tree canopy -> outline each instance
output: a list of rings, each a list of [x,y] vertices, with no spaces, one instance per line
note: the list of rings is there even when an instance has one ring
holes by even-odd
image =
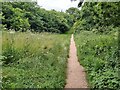
[[[81,10],[80,10],[77,8],[72,7],[67,10],[65,11],[67,12],[60,12],[53,10],[46,10],[37,5],[37,3],[35,2],[3,2],[2,5],[2,12],[0,17],[2,18],[2,25],[9,29],[13,29],[16,31],[21,31],[23,32],[29,30],[33,32],[46,32],[63,33],[68,32],[71,28],[71,27],[75,29],[76,32],[82,30],[93,30],[97,31],[102,32],[110,30],[111,29],[107,27],[119,27],[120,23],[119,19],[120,17],[120,3],[118,2],[85,2],[84,5],[82,5]],[[84,1],[80,2],[82,4],[82,3]],[[74,1],[76,0],[72,0]],[[78,4],[79,7],[79,3]],[[74,27],[73,25],[74,23]]]
[[[120,3],[118,2],[85,2],[80,12],[80,19],[76,22],[75,22],[74,26],[76,30],[76,31],[85,30],[96,30],[100,32],[104,32],[105,30],[107,31],[109,30],[110,32],[110,28],[107,27],[119,27],[120,23],[119,19],[120,17],[120,10],[119,6],[120,8]]]
[[[14,29],[16,31],[24,31],[28,30],[37,32],[41,32],[46,31],[44,32],[49,32],[64,33],[69,30],[73,23],[73,19],[72,16],[63,12],[58,12],[54,10],[50,10],[50,11],[44,9],[39,6],[38,6],[36,2],[3,2],[2,5],[2,10],[3,16],[6,18],[2,19],[3,23],[3,25],[6,25],[6,28],[10,29]]]

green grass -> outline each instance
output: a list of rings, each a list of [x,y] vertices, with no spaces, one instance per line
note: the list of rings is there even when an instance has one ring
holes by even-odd
[[[2,44],[3,47],[2,52],[3,50],[2,57],[3,66],[2,69],[3,73],[2,74],[3,77],[2,82],[2,88],[46,88],[63,88],[66,82],[65,83],[66,75],[66,67],[69,48],[70,35],[55,34],[43,33],[39,34],[27,33],[19,33],[21,32],[13,33],[3,32],[2,41],[3,39]]]
[[[84,66],[87,73],[87,77],[89,85],[89,87],[94,88],[111,88],[116,89],[114,90],[120,89],[120,79],[118,75],[118,42],[118,32],[113,32],[115,33],[105,35],[101,34],[95,34],[89,31],[81,31],[80,34],[75,34],[75,39],[77,48],[78,56],[81,65],[82,64]]]

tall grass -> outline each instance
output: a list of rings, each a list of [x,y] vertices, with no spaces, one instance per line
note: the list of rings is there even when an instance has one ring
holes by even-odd
[[[2,59],[3,65],[3,71],[2,76],[3,74],[2,88],[46,88],[63,88],[65,84],[66,72],[66,64],[68,55],[69,47],[69,42],[70,36],[68,35],[51,34],[47,33],[36,34],[30,33],[21,33],[19,32],[15,33],[3,32],[3,38],[2,36],[3,43],[2,41],[3,51],[2,55],[4,58]]]
[[[105,35],[101,34],[95,34],[89,31],[81,31],[80,34],[75,34],[75,39],[77,47],[78,56],[80,63],[81,64],[85,67],[87,74],[87,76],[90,87],[95,88],[100,88],[98,89],[105,88],[111,88],[116,90],[120,89],[120,80],[118,74],[118,67],[119,69],[118,62],[119,62],[118,55],[118,32],[116,32],[109,34]]]

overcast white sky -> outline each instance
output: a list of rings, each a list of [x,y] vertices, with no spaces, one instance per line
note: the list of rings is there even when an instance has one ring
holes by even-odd
[[[48,10],[54,9],[58,11],[62,11],[60,10],[64,11],[69,8],[72,7],[77,7],[77,6],[79,2],[79,0],[75,1],[76,2],[71,2],[71,0],[37,0],[38,4],[39,5]]]

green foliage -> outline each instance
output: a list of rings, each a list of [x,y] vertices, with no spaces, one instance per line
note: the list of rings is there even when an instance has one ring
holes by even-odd
[[[80,32],[82,30],[92,31],[93,29],[97,31],[97,32],[104,33],[104,30],[108,30],[106,29],[110,27],[108,26],[119,27],[120,23],[119,19],[120,17],[120,10],[119,6],[120,8],[120,3],[118,2],[85,2],[83,6],[82,7],[80,14],[80,20],[76,22],[75,26],[73,27],[77,28],[77,31],[75,32]],[[109,33],[109,30],[108,31]],[[106,34],[106,31],[105,32]]]
[[[12,15],[15,17],[11,19],[11,22],[13,22],[11,28],[15,29],[15,31],[21,30],[19,31],[25,31],[30,28],[30,23],[29,25],[28,19],[27,19],[23,17],[24,13],[21,9],[17,8],[14,9],[13,7],[13,10],[14,14]]]
[[[120,83],[120,80],[118,74],[119,65],[118,64],[119,61],[118,56],[119,52],[118,54],[118,32],[115,32],[108,35],[96,34],[90,31],[81,31],[81,33],[79,34],[75,34],[75,39],[77,47],[78,57],[80,62],[85,68],[87,72],[87,75],[90,87],[95,88],[111,88],[117,90],[119,90],[120,86],[119,81]]]
[[[69,31],[70,27],[72,26],[74,22],[73,23],[73,18],[70,17],[72,16],[62,12],[58,12],[54,10],[48,11],[44,9],[39,6],[38,6],[36,2],[5,2],[3,3],[2,4],[2,9],[3,7],[2,13],[3,11],[3,17],[4,15],[5,19],[3,19],[3,25],[7,25],[5,26],[9,29],[14,29],[16,31],[25,31],[29,30],[37,32],[49,32],[62,33],[66,33],[64,32]]]
[[[66,76],[66,69],[67,59],[69,48],[69,42],[70,36],[68,35],[63,35],[44,33],[39,34],[27,33],[29,32],[23,33],[17,32],[13,33],[7,32],[3,32],[3,51],[2,56],[3,68],[2,72],[3,77],[2,82],[2,87],[3,89],[8,88],[64,88]]]
[[[70,7],[67,11],[66,9],[66,13],[71,14],[69,15],[73,16],[74,20],[74,22],[80,19],[80,10],[78,8]]]
[[[118,54],[119,56],[118,41],[119,26],[120,24],[119,20],[120,16],[119,14],[120,8],[120,3],[118,2],[85,2],[81,10],[80,15],[80,19],[74,23],[73,27],[71,28],[75,33],[75,39],[77,46],[78,55],[80,62],[85,68],[87,72],[87,77],[89,82],[89,86],[94,89],[97,88],[101,89],[102,88],[109,88],[117,90],[119,90],[120,86],[119,81],[120,83],[120,79],[118,75],[119,65],[119,63],[118,58],[119,60]]]
[[[1,19],[3,20],[3,24],[8,26],[6,27],[9,29],[14,29],[16,31],[20,31],[18,30],[23,31],[25,31],[30,28],[30,26],[27,18],[24,17],[24,11],[22,9],[15,7],[17,8],[13,8],[13,7],[9,2],[5,3],[5,6],[4,4],[2,8],[3,8],[2,12],[3,10],[3,14],[5,18],[6,19]]]

